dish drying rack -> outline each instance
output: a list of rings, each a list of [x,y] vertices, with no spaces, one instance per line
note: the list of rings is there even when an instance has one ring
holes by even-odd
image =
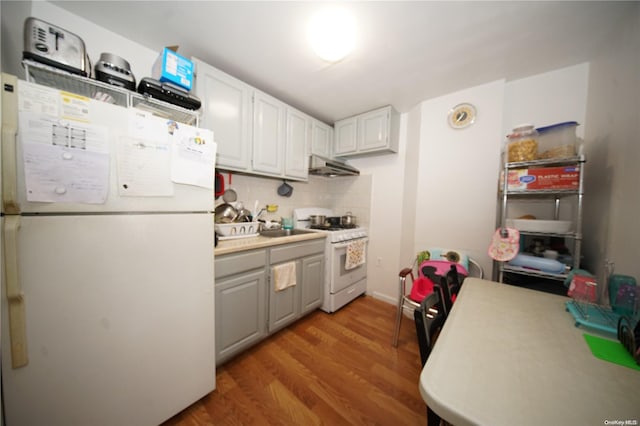
[[[233,223],[215,223],[215,230],[219,236],[219,240],[230,240],[234,239],[255,237],[259,235],[261,222],[235,222]]]
[[[616,313],[609,307],[590,302],[580,301],[575,299],[566,302],[566,308],[572,315],[576,322],[575,327],[582,326],[598,330],[615,337],[617,336],[617,328],[620,315]]]
[[[597,303],[597,282],[594,280],[588,282],[582,287],[571,294],[570,288],[570,296],[573,298],[565,303],[567,311],[571,313],[575,320],[576,327],[582,326],[600,331],[614,338],[618,338],[618,327],[621,317],[625,316],[630,319],[635,323],[640,317],[640,294],[637,293],[635,305],[633,311],[630,315],[624,315],[614,311],[613,307]],[[606,268],[606,280],[605,284],[608,284],[608,279],[612,271],[612,264],[607,263]]]

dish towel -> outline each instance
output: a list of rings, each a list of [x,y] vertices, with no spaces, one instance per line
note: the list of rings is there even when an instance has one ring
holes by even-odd
[[[277,292],[296,285],[296,262],[295,261],[277,265],[272,267],[273,271],[274,283],[274,290]]]
[[[349,270],[361,265],[365,263],[366,257],[366,242],[362,240],[357,240],[348,244],[346,253],[345,264],[345,270]]]

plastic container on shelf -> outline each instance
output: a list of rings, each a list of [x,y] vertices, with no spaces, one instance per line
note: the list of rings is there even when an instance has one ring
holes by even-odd
[[[538,150],[540,159],[546,159],[569,158],[576,155],[576,129],[579,124],[573,121],[554,124],[549,126],[537,128],[538,136]]]
[[[538,159],[538,143],[537,139],[538,135],[534,125],[530,124],[522,124],[517,126],[513,129],[511,134],[507,135],[507,154],[508,162],[513,162],[530,161]]]
[[[507,263],[511,266],[518,267],[550,273],[561,274],[566,272],[567,266],[556,260],[520,253],[515,258]]]
[[[566,233],[571,229],[572,221],[556,220],[523,219],[506,219],[506,225],[509,227],[515,228],[520,231],[531,232],[554,233]]]

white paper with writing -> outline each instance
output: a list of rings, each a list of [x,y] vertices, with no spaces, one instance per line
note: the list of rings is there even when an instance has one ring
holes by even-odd
[[[171,180],[171,152],[167,141],[155,141],[147,139],[135,138],[125,136],[120,138],[117,151],[118,193],[122,196],[173,196],[173,184]]]
[[[185,125],[180,125],[174,131],[171,137],[172,145],[172,158],[171,177],[174,182],[178,183],[198,186],[210,189],[214,189],[214,173],[216,149],[216,145],[213,139],[213,132],[209,130],[197,128]]]
[[[108,132],[106,127],[60,119],[38,112],[22,111],[19,115],[19,122],[27,201],[101,204],[106,201],[109,188],[109,155]]]

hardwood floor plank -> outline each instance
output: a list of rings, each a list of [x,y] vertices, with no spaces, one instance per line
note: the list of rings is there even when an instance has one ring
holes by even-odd
[[[166,422],[164,426],[245,425],[426,425],[426,410],[418,388],[421,363],[413,322],[408,319],[403,321],[398,348],[391,346],[396,311],[394,306],[367,296],[357,299],[331,315],[317,310],[217,368],[217,389]]]
[[[367,410],[362,410],[353,404],[359,391],[353,387],[336,392],[342,382],[341,376],[345,374],[339,363],[335,363],[333,357],[327,357],[327,354],[319,353],[312,348],[306,348],[304,342],[297,335],[289,334],[283,334],[280,343],[282,351],[280,357],[288,360],[286,365],[297,363],[301,364],[301,369],[309,372],[306,377],[307,385],[312,392],[318,397],[338,411],[341,415],[355,424],[362,423],[363,419],[367,419]],[[351,376],[348,382],[352,384],[357,381]]]

